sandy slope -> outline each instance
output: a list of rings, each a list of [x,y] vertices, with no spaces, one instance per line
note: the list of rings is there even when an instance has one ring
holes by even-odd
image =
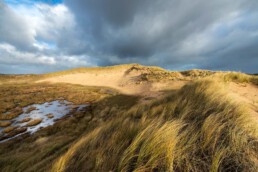
[[[39,81],[40,82],[45,82],[43,81],[51,82],[55,83],[60,82],[75,84],[78,84],[90,86],[104,86],[119,89],[119,84],[122,77],[122,73],[116,72],[111,72],[107,74],[103,73],[81,73],[65,75],[54,77]]]
[[[63,75],[51,77],[43,80],[37,81],[38,82],[64,83],[78,84],[82,85],[91,86],[100,86],[109,87],[117,90],[125,94],[137,94],[153,96],[157,95],[157,91],[165,89],[178,89],[182,87],[187,81],[178,81],[157,83],[149,82],[142,82],[137,80],[138,77],[145,72],[144,70],[140,71],[131,71],[132,67],[128,67],[115,69],[107,71],[107,70],[92,71],[80,73],[76,73]]]
[[[258,119],[258,88],[257,86],[252,84],[248,84],[244,83],[245,84],[241,84],[233,83],[233,82],[229,84],[229,91],[234,94],[237,98],[237,100],[241,101],[250,107],[251,112],[253,116],[254,116],[257,121]]]
[[[123,70],[105,71],[97,71],[93,73],[91,72],[83,73],[79,73],[64,75],[53,77],[39,81],[37,82],[44,82],[61,83],[59,82],[66,83],[77,84],[89,86],[101,86],[113,88],[118,90],[126,94],[134,94],[140,92],[143,88],[143,86],[134,86],[122,84],[128,80],[129,79],[124,76],[124,71],[125,73],[126,69],[121,69]]]

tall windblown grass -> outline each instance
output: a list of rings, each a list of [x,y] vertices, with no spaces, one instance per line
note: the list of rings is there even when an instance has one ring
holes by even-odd
[[[227,82],[232,82],[230,81],[241,83],[252,83],[258,85],[258,76],[254,75],[250,75],[238,72],[218,72],[220,73],[216,73],[216,77],[217,76]]]
[[[162,100],[158,100],[146,105],[138,105],[134,106],[129,110],[115,114],[116,118],[106,122],[100,127],[87,134],[71,146],[68,151],[55,162],[52,169],[54,171],[135,171],[139,172],[152,171],[248,171],[253,172],[258,171],[258,126],[249,113],[249,109],[237,102],[229,95],[224,87],[223,82],[219,82],[208,80],[200,80],[184,87],[176,93],[172,93]]]
[[[142,126],[137,123],[132,121],[124,120],[117,120],[115,121],[111,121],[96,129],[91,132],[80,139],[72,146],[69,149],[64,155],[60,157],[53,166],[52,170],[53,172],[60,171],[103,171],[116,170],[118,169],[119,161],[122,157],[124,151],[130,144],[139,131]]]

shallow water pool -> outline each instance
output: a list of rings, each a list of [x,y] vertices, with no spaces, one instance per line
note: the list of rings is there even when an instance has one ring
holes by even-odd
[[[7,121],[12,121],[12,124],[8,127],[26,128],[26,132],[33,133],[39,130],[40,129],[54,124],[56,120],[60,119],[71,112],[73,110],[80,111],[84,108],[88,106],[87,104],[85,105],[73,105],[72,103],[65,100],[55,100],[57,101],[48,102],[41,104],[34,104],[23,108],[23,113],[17,117],[11,120],[4,120]],[[43,120],[38,124],[33,126],[28,126],[31,121],[39,119]],[[0,132],[2,132],[2,136],[5,136],[9,134],[7,133],[3,133],[3,130],[6,128],[0,127]],[[21,134],[20,133],[16,135],[11,137],[8,137],[8,140],[12,138],[16,137]],[[25,122],[21,122],[22,120],[27,119],[26,118],[31,120]]]

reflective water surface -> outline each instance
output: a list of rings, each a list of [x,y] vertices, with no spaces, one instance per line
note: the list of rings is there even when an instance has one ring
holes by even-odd
[[[8,127],[15,127],[18,129],[24,129],[23,133],[26,132],[33,133],[39,130],[40,129],[54,124],[56,120],[57,120],[63,117],[68,114],[73,110],[79,111],[89,105],[73,105],[72,103],[65,100],[57,100],[50,102],[46,102],[42,104],[34,104],[23,108],[23,113],[17,117],[11,120],[4,120],[6,121],[10,121],[13,123]],[[2,137],[7,135],[9,134],[4,132],[4,129],[9,128],[7,127],[0,127],[0,132],[2,135]],[[21,134],[19,133],[18,133],[13,136],[8,138],[8,140],[12,138],[16,137]]]

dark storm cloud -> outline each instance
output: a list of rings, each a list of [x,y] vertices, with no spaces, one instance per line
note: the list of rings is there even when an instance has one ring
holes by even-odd
[[[235,27],[226,26],[235,20],[241,20],[240,23],[256,15],[258,4],[256,0],[245,1],[243,0],[230,0],[226,1],[222,0],[213,1],[199,0],[195,1],[187,0],[176,1],[176,0],[98,0],[66,0],[65,3],[74,13],[79,24],[85,34],[89,35],[89,40],[93,44],[95,51],[102,55],[101,62],[104,65],[128,62],[139,62],[145,64],[152,64],[178,68],[186,66],[194,66],[202,68],[227,69],[250,71],[254,71],[256,66],[251,63],[249,68],[236,65],[244,59],[248,61],[256,57],[253,61],[257,61],[257,49],[254,49],[258,42],[257,37],[254,33],[258,31],[257,25],[254,25],[255,20],[246,24],[246,27],[234,25]],[[239,29],[245,31],[251,41],[247,40],[242,42],[240,37],[237,39],[227,36]],[[209,43],[205,44],[200,48],[197,44],[204,44],[197,41],[195,42],[190,39],[205,32],[208,35],[201,35],[203,39],[208,39]],[[214,27],[220,25],[216,32],[223,32],[223,29],[229,29],[224,37],[214,34]],[[235,48],[224,49],[234,43],[236,41],[241,43]],[[193,50],[188,53],[188,49],[184,46],[188,41]],[[213,42],[223,43],[224,47],[214,44]],[[238,53],[241,49],[246,52]],[[249,26],[254,28],[248,31]],[[217,40],[222,38],[222,42]],[[223,65],[226,67],[219,67]]]
[[[83,0],[66,0],[60,4],[45,4],[32,1],[28,4],[22,1],[6,4],[4,1],[0,0],[0,73],[32,73],[44,72],[83,66],[108,65],[127,63],[140,63],[146,65],[157,65],[174,70],[182,70],[196,68],[219,70],[234,70],[246,72],[258,72],[258,27],[258,0],[218,0],[214,1],[200,0]]]
[[[258,53],[257,49],[258,45],[257,37],[256,36],[256,40],[248,40],[247,41],[245,37],[242,37],[241,41],[236,44],[238,45],[229,46],[224,50],[219,51],[214,54],[210,53],[206,56],[211,58],[211,60],[207,62],[210,62],[202,65],[204,66],[208,69],[223,70],[230,70],[239,71],[243,72],[246,71],[250,73],[257,73],[258,69]]]

